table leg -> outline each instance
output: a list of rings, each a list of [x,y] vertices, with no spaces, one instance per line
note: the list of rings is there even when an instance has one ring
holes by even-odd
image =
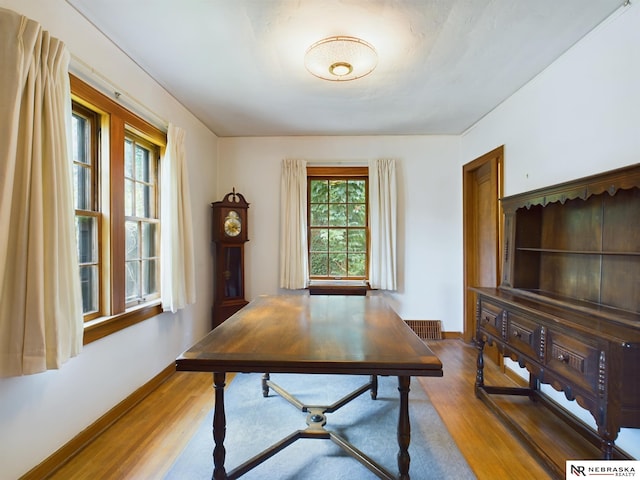
[[[223,445],[226,433],[226,421],[224,403],[225,372],[215,372],[213,375],[215,394],[215,398],[213,424],[213,437],[215,445],[213,452],[214,470],[212,480],[225,480],[227,476],[224,466],[226,451]]]
[[[397,457],[399,472],[399,480],[410,480],[409,472],[410,460],[410,456],[408,450],[411,435],[410,432],[409,407],[410,376],[398,376],[398,390],[400,393],[400,399],[399,418],[397,435],[399,447],[399,451]]]
[[[377,400],[378,388],[378,376],[376,375],[371,375],[370,378],[371,388],[370,395],[373,400]]]
[[[269,393],[269,387],[267,382],[270,380],[270,374],[268,373],[264,373],[262,377],[262,385],[263,397],[268,397]]]

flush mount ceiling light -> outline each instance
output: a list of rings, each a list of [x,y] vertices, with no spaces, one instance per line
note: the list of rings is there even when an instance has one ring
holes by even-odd
[[[372,45],[359,38],[347,36],[334,36],[315,42],[307,51],[305,57],[305,66],[310,73],[320,78],[331,81],[347,81],[360,78],[372,72],[377,64],[377,54]]]

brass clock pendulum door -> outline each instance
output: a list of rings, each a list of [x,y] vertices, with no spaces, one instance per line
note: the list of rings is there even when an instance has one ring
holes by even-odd
[[[244,243],[248,241],[247,230],[247,212],[249,205],[241,194],[234,190],[227,194],[222,201],[212,203],[213,213],[213,227],[212,236],[216,246],[215,266],[215,295],[212,316],[212,327],[215,328],[248,303],[244,297]]]

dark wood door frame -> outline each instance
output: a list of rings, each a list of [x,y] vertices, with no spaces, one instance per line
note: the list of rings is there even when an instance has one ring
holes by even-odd
[[[503,194],[503,178],[504,146],[500,146],[468,163],[463,166],[463,234],[464,242],[463,247],[464,283],[464,325],[463,338],[465,342],[471,342],[475,336],[475,294],[469,291],[469,286],[477,286],[481,277],[479,252],[483,251],[485,255],[494,256],[489,260],[495,263],[495,285],[481,285],[485,286],[498,286],[501,275],[500,253],[502,248],[502,212],[499,200]],[[495,221],[490,222],[494,227],[494,231],[488,233],[492,238],[492,246],[486,247],[481,244],[483,236],[479,234],[479,207],[480,201],[489,202],[490,211],[495,213]],[[490,168],[490,194],[482,193],[486,198],[479,198],[478,175],[481,169],[485,170]],[[487,229],[492,227],[484,223],[481,228]]]

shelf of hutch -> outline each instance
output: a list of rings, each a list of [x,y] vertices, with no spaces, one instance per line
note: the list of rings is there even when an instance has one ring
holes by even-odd
[[[501,199],[504,215],[503,272],[499,288],[471,288],[476,294],[476,340],[478,348],[478,366],[475,387],[476,395],[496,407],[490,395],[524,395],[542,401],[599,445],[603,459],[630,457],[614,445],[621,427],[640,428],[640,220],[640,163],[628,167]],[[484,343],[496,344],[503,355],[510,357],[531,374],[528,388],[501,388],[484,385]],[[597,426],[597,433],[575,420],[570,414],[540,393],[539,384],[548,384],[591,413]],[[552,465],[558,474],[564,466]],[[520,431],[522,438],[527,441],[527,432]],[[544,456],[540,445],[533,448]]]

